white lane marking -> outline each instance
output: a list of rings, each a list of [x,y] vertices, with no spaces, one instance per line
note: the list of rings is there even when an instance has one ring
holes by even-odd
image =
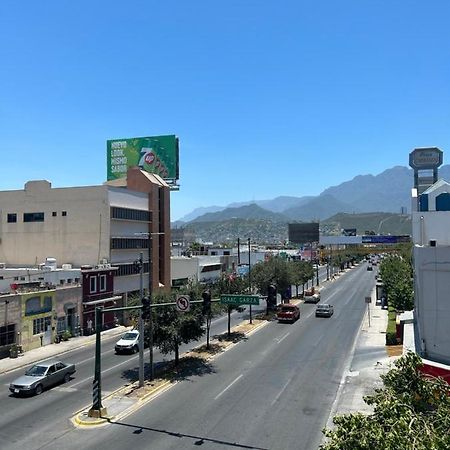
[[[213,399],[216,400],[229,389],[241,378],[243,377],[243,374],[241,374],[222,391]]]
[[[289,379],[282,388],[275,398],[271,403],[271,406],[273,406],[278,400],[287,387],[290,383],[293,377],[290,377]]]
[[[101,371],[101,373],[102,375],[120,366],[125,364],[130,363],[131,359],[129,359],[110,367],[107,369]],[[86,381],[93,380],[93,376],[91,376],[89,377],[79,381],[78,382],[71,385],[71,387],[74,387],[86,382]]]
[[[290,333],[289,331],[288,333],[279,339],[276,340],[278,344],[282,342]]]

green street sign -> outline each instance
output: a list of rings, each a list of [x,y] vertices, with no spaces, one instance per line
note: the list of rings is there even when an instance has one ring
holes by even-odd
[[[239,295],[227,294],[223,294],[220,298],[220,303],[223,304],[242,305],[244,304],[249,305],[259,305],[259,301],[260,297],[256,295]]]

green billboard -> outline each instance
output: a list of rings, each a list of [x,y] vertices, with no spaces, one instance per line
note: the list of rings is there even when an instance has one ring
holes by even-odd
[[[119,178],[126,177],[128,168],[138,166],[148,172],[160,175],[163,179],[174,182],[179,179],[179,139],[174,135],[166,135],[162,136],[158,136],[107,140],[107,180],[113,180]]]

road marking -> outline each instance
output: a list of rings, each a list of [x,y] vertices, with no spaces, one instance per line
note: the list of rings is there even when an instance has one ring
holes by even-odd
[[[288,381],[285,384],[272,402],[271,405],[272,406],[276,403],[282,394],[290,383],[293,377],[290,377]]]
[[[103,374],[112,370],[115,369],[115,368],[125,364],[130,363],[131,359],[134,359],[132,358],[110,367],[107,369],[101,371],[102,376]],[[71,387],[74,387],[91,380],[93,379],[93,375],[89,377],[79,381],[78,382],[71,385]]]
[[[230,388],[241,378],[243,377],[243,374],[241,374],[222,391],[213,399],[216,400]]]
[[[282,342],[290,333],[289,331],[288,333],[279,339],[276,339],[276,340],[278,344]]]

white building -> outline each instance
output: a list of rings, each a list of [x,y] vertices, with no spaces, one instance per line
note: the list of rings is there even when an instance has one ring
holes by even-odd
[[[450,216],[450,183],[440,180],[424,191],[417,203],[417,191],[413,188],[412,216],[413,228],[415,288],[415,308],[414,313],[416,325],[415,330],[416,350],[424,357],[441,363],[450,364]]]
[[[152,289],[170,288],[170,193],[168,185],[158,176],[131,167],[128,171],[127,178],[97,186],[61,188],[52,188],[50,182],[44,180],[27,182],[23,190],[7,191],[0,192],[0,261],[8,267],[36,266],[50,255],[60,264],[69,264],[74,267],[106,265],[110,264],[118,267],[114,284],[114,294],[139,290],[139,272],[135,263],[142,251],[144,255],[144,286],[149,287],[149,270],[151,269]],[[149,265],[149,247],[151,247],[151,264]]]

